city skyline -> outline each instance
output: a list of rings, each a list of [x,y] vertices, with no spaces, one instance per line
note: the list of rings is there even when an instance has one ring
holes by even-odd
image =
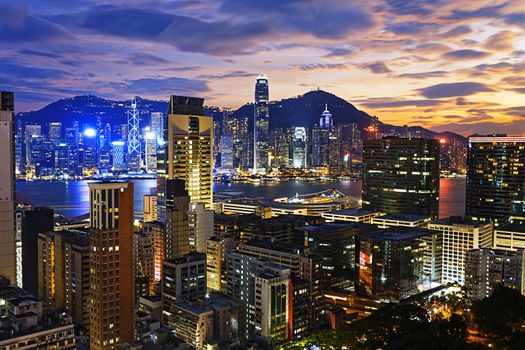
[[[361,4],[334,0],[327,4],[310,1],[264,4],[248,1],[181,1],[163,2],[139,1],[130,3],[85,0],[67,8],[62,2],[28,1],[18,4],[0,3],[1,34],[4,39],[0,45],[2,89],[14,90],[17,96],[17,112],[37,109],[57,99],[80,94],[95,94],[110,98],[128,99],[135,95],[159,99],[174,93],[204,97],[211,105],[237,107],[253,99],[253,80],[259,73],[267,74],[272,86],[270,100],[277,100],[299,94],[318,87],[334,93],[387,123],[419,125],[438,131],[450,130],[461,134],[498,132],[519,135],[525,134],[525,108],[521,102],[525,87],[525,81],[516,74],[525,71],[525,41],[520,32],[525,22],[525,5],[518,1],[466,2],[374,1]]]

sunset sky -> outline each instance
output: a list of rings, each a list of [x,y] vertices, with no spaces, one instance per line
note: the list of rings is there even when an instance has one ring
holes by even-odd
[[[92,94],[107,98],[128,99],[134,95],[165,100],[171,93],[204,96],[208,105],[237,107],[252,100],[256,74],[264,73],[269,77],[271,99],[276,100],[301,94],[318,87],[341,97],[387,123],[425,126],[439,131],[448,130],[463,134],[496,132],[525,135],[525,1],[409,0],[380,0],[360,1],[338,0],[200,0],[192,1],[110,0],[18,0],[0,1],[0,90],[16,91],[18,112],[39,108],[57,99],[82,94]]]

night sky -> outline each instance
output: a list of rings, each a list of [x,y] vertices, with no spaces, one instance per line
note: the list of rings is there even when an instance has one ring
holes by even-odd
[[[163,99],[174,93],[205,97],[207,105],[237,107],[252,100],[256,74],[264,73],[269,77],[271,99],[276,100],[301,94],[317,87],[336,94],[387,123],[421,125],[438,131],[449,130],[463,134],[496,132],[525,135],[525,1],[391,0],[350,1],[346,0],[208,0],[197,1],[76,0],[0,1],[0,89],[16,91],[18,112],[39,108],[57,99],[82,94],[92,94],[107,98],[128,99],[134,95]]]

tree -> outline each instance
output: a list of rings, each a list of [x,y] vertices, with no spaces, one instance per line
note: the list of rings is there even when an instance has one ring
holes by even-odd
[[[525,325],[525,298],[520,292],[515,289],[501,286],[496,286],[491,296],[478,301],[473,304],[473,317],[480,333],[484,335],[495,343],[500,345],[505,346],[513,342],[514,340],[523,336],[523,328]]]

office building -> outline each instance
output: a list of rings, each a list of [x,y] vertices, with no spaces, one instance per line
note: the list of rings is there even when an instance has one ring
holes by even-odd
[[[191,203],[188,215],[189,221],[189,236],[190,250],[193,250],[204,253],[206,252],[206,241],[213,235],[214,227],[213,221],[215,212],[212,210],[206,209],[204,203]]]
[[[112,144],[113,161],[112,166],[113,171],[123,171],[127,169],[125,158],[125,142],[123,141],[113,141]]]
[[[50,124],[49,122],[48,136],[48,140],[52,142],[53,144],[57,145],[63,140],[62,135],[62,123],[58,122],[51,122]]]
[[[163,198],[165,202],[165,218],[164,259],[171,259],[180,257],[186,254],[190,251],[189,232],[189,220],[188,216],[190,205],[190,199],[183,180],[164,180],[165,188],[163,191]]]
[[[156,194],[148,194],[143,196],[143,221],[146,222],[152,222],[157,220],[157,198]]]
[[[286,214],[265,219],[261,218],[252,219],[251,221],[246,222],[240,230],[240,242],[246,242],[255,238],[262,239],[264,238],[273,240],[282,243],[293,243],[298,229],[304,226],[318,224],[324,222],[324,220],[316,216],[296,215]]]
[[[64,243],[64,288],[64,299],[65,297],[64,307],[72,317],[74,323],[82,327],[89,335],[89,314],[88,305],[90,289],[90,264],[89,260],[90,256],[89,237],[83,234],[78,234],[74,239],[68,240]]]
[[[165,179],[172,179],[183,180],[189,195],[191,203],[204,203],[207,209],[211,209],[213,200],[212,183],[213,153],[213,122],[212,117],[204,116],[203,107],[203,99],[190,97],[176,96],[171,96],[168,113],[166,130],[167,136],[167,143],[163,154],[159,151],[158,178],[159,185],[157,184],[159,212],[163,211],[165,193]],[[163,213],[158,217],[161,221],[165,218]]]
[[[264,75],[260,74],[256,79],[255,92],[254,115],[254,137],[253,166],[254,172],[262,171],[266,171],[268,167],[268,160],[269,138],[270,133],[269,128],[269,93],[268,78]]]
[[[368,140],[364,142],[363,160],[364,164],[362,197],[364,209],[384,212],[388,214],[411,214],[422,215],[434,218],[438,218],[439,200],[439,145],[437,140],[425,139],[408,139],[392,137],[386,137],[381,139]]]
[[[195,349],[204,349],[205,343],[213,339],[213,310],[210,310],[203,306],[196,305],[186,301],[182,301],[175,304],[173,310],[173,322],[172,326],[175,332],[176,336]]]
[[[177,258],[164,260],[163,265],[162,288],[162,295],[163,309],[162,322],[172,328],[176,322],[174,318],[176,313],[175,308],[176,303],[185,300],[204,297],[206,293],[206,255],[202,253],[193,252]]]
[[[308,143],[307,136],[307,132],[306,128],[302,127],[294,127],[293,151],[293,168],[303,168],[307,167],[307,161],[308,157],[307,152],[307,147]]]
[[[15,229],[15,186],[14,131],[14,95],[12,92],[0,91],[0,151],[0,164],[2,165],[0,169],[0,216],[2,219],[0,222],[0,274],[6,276],[16,284],[16,256]]]
[[[356,246],[358,261],[358,273],[356,290],[362,295],[386,302],[398,302],[411,296],[432,288],[437,287],[440,283],[440,266],[438,262],[441,258],[441,246],[439,232],[418,228],[395,227],[393,228],[360,234]]]
[[[386,214],[382,215],[376,216],[371,219],[371,224],[376,225],[380,228],[399,227],[426,227],[428,223],[432,221],[432,218],[423,215],[407,214]]]
[[[504,226],[500,227],[494,229],[494,247],[502,249],[525,249],[525,224],[509,224]]]
[[[146,172],[150,173],[155,173],[157,168],[157,141],[158,143],[157,136],[152,132],[146,133],[146,137],[145,144],[146,142],[145,157]]]
[[[206,255],[207,289],[225,293],[227,284],[226,277],[226,256],[228,251],[236,248],[236,240],[234,235],[225,235],[223,236],[212,236],[207,240]]]
[[[143,230],[152,236],[153,240],[154,264],[154,277],[155,291],[158,295],[160,292],[160,287],[162,276],[162,264],[164,259],[165,249],[165,226],[161,223],[157,221],[153,222],[147,222],[143,224]]]
[[[469,143],[467,161],[466,212],[473,220],[485,222],[491,219],[496,227],[511,223],[525,222],[525,188],[522,181],[525,176],[525,137],[508,137],[504,135],[496,135],[492,136],[475,136],[469,138]]]
[[[227,290],[229,296],[240,300],[239,333],[241,342],[246,342],[247,340],[261,338],[272,345],[282,343],[291,337],[288,326],[291,317],[290,308],[290,269],[273,264],[269,261],[265,261],[253,255],[236,251],[229,251],[227,259]]]
[[[512,251],[500,249],[486,248],[468,250],[465,260],[465,286],[468,296],[473,300],[480,300],[491,295],[496,285],[502,285],[506,287],[517,289],[520,293],[525,294],[524,275],[525,250]]]
[[[134,298],[135,294],[133,254],[134,190],[134,185],[130,182],[101,182],[99,183],[89,183],[90,197],[90,288],[89,305],[90,329],[90,349],[119,349],[122,343],[131,343],[134,339]]]
[[[155,137],[158,141],[162,141],[164,137],[164,116],[162,112],[152,112],[150,118],[150,128],[151,132],[155,135]]]
[[[134,232],[134,250],[135,272],[135,279],[144,279],[146,283],[146,289],[142,292],[136,291],[136,297],[143,296],[147,296],[155,294],[155,254],[154,250],[155,246],[154,241],[154,234],[147,232]]]
[[[221,172],[230,173],[234,171],[234,139],[233,135],[229,134],[223,134],[220,139],[221,163],[220,170]]]
[[[488,248],[492,246],[492,239],[493,227],[492,222],[476,222],[467,217],[449,217],[449,218],[438,220],[429,224],[427,229],[438,231],[442,233],[443,241],[442,280],[442,284],[453,283],[458,283],[463,285],[465,280],[465,256],[470,249]]]
[[[53,209],[45,207],[38,207],[31,210],[25,211],[22,221],[22,252],[23,268],[22,272],[23,278],[23,288],[33,295],[40,297],[38,290],[38,274],[40,262],[38,256],[38,237],[39,233],[45,233],[54,230],[54,214]]]
[[[361,209],[343,209],[322,213],[320,216],[328,222],[339,221],[357,222],[360,223],[370,224],[373,218],[381,215],[383,213],[376,211],[372,211]]]
[[[323,287],[327,288],[340,283],[344,288],[351,288],[356,275],[356,236],[362,233],[376,230],[375,226],[365,224],[350,222],[331,222],[315,225],[310,225],[300,228],[301,233],[297,238],[297,243],[302,242],[303,245],[310,248],[321,257],[322,278],[321,281]]]

